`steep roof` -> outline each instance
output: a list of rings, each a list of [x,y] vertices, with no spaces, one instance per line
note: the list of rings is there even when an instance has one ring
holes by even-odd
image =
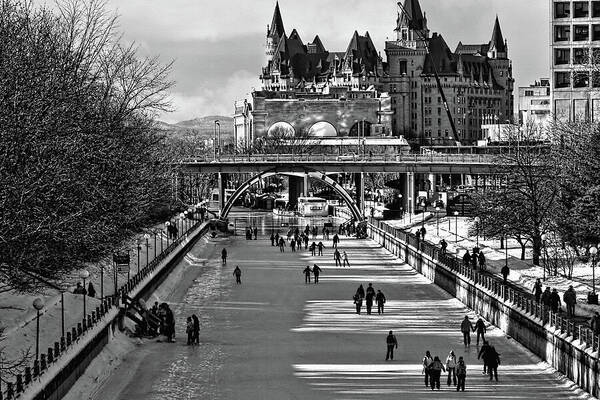
[[[317,34],[311,43],[308,44],[314,46],[314,52],[317,53],[322,53],[326,52],[325,48],[319,36]]]
[[[354,73],[360,73],[364,67],[365,72],[377,73],[378,54],[374,45],[368,32],[366,32],[364,36],[359,35],[357,31],[355,31],[345,53],[344,58],[347,60],[351,58],[353,62],[352,68]]]
[[[489,44],[464,44],[461,42],[459,42],[455,51],[456,55],[462,55],[466,54],[473,55],[479,54],[480,55],[486,55],[489,48]]]
[[[269,36],[273,36],[278,35],[276,36],[280,38],[285,35],[285,31],[283,22],[278,2],[276,4],[272,22],[270,26],[269,32]]]
[[[505,43],[500,26],[498,16],[496,16],[492,37],[490,41],[489,48],[490,51],[495,49],[497,52],[502,53],[506,52],[506,47]]]
[[[401,26],[407,26],[411,29],[416,30],[423,30],[425,27],[425,20],[418,0],[405,0],[404,2],[402,14],[399,19],[398,27],[397,29]]]
[[[457,67],[455,58],[447,44],[441,35],[434,33],[429,40],[429,51],[426,57],[423,70],[423,74],[434,74],[434,65],[435,65],[438,75],[453,75],[457,74]]]

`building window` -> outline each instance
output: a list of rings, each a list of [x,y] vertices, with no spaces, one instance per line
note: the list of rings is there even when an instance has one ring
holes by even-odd
[[[589,60],[588,61],[588,57],[589,53],[587,48],[574,48],[573,51],[573,63],[576,64],[587,64]]]
[[[525,96],[528,97],[532,97],[534,95],[534,91],[532,90],[526,90],[525,92]]]
[[[600,39],[600,25],[594,24],[592,27],[592,40],[595,41],[599,41]]]
[[[587,71],[575,71],[573,75],[573,87],[576,88],[584,88],[589,86],[589,72]]]
[[[574,18],[585,18],[589,16],[589,3],[586,1],[577,1],[573,2],[573,12]]]
[[[568,41],[570,40],[570,26],[568,25],[562,25],[560,26],[555,26],[555,36],[554,38],[555,42]]]
[[[570,3],[568,2],[558,2],[554,4],[554,14],[555,18],[566,18],[570,17]]]
[[[565,88],[570,87],[570,72],[555,72],[555,88]]]
[[[599,17],[600,17],[600,1],[592,1],[592,17],[596,18]]]
[[[600,86],[600,71],[592,71],[592,86],[595,88],[599,88]]]
[[[573,41],[588,41],[589,39],[589,25],[574,25],[574,32]]]

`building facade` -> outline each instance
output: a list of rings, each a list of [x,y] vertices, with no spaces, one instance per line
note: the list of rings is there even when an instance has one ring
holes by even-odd
[[[600,121],[600,1],[594,0],[550,0],[550,27],[551,107],[554,118],[563,121],[572,121],[578,119],[591,120],[596,122]]]
[[[327,130],[326,136],[375,136],[405,139],[414,144],[453,144],[459,141],[465,144],[472,144],[483,138],[482,124],[492,121],[512,122],[513,108],[513,90],[512,65],[508,55],[508,47],[496,17],[490,41],[482,44],[466,45],[459,43],[455,51],[450,49],[441,35],[430,31],[418,0],[405,0],[398,10],[395,30],[396,40],[385,42],[385,59],[378,52],[368,32],[363,35],[354,32],[345,51],[329,52],[318,35],[305,45],[295,29],[287,36],[278,3],[266,35],[265,65],[261,74],[262,90],[253,93],[252,98],[236,103],[236,137],[240,140],[252,141],[258,136],[267,135],[274,125],[280,122],[290,124],[289,132],[313,134],[312,123],[327,122],[335,128]],[[337,115],[335,122],[328,119],[333,114]],[[444,103],[444,95],[449,113]]]
[[[519,125],[533,124],[537,126],[547,126],[551,120],[551,104],[550,91],[551,93],[550,80],[547,78],[542,78],[531,85],[518,88],[519,110]]]

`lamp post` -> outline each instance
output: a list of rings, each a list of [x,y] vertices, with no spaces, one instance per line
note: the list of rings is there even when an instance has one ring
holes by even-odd
[[[148,243],[150,236],[147,232],[146,234],[144,234],[145,243],[146,251],[146,266],[147,268],[149,263],[148,256],[148,251],[149,243]]]
[[[474,219],[474,220],[476,227],[476,247],[479,248],[479,225],[481,221],[480,217],[476,216]]]
[[[140,256],[141,244],[139,238],[136,242],[137,258],[137,270],[139,274],[140,266],[139,268],[140,262]]]
[[[40,298],[36,298],[33,302],[33,306],[36,310],[36,345],[35,360],[37,361],[39,358],[39,328],[40,312],[43,308],[44,307],[44,303],[42,299]]]
[[[458,217],[459,213],[458,211],[454,211],[455,221],[455,243],[459,242],[458,241],[457,229]]]
[[[595,290],[595,268],[597,260],[596,259],[596,255],[598,251],[598,249],[596,246],[592,246],[589,251],[591,256],[592,256],[592,293],[588,295],[588,304],[598,304],[598,299]]]
[[[543,233],[541,237],[542,241],[542,245],[544,253],[543,262],[544,263],[543,268],[543,280],[544,282],[546,277],[547,259],[547,251],[546,246],[547,234]]]
[[[423,207],[422,216],[422,227],[424,227],[424,223],[426,208],[426,201],[424,200],[419,204]]]
[[[186,232],[187,225],[186,227],[185,214],[182,212],[180,215],[182,230],[182,235],[185,230]]]
[[[153,260],[156,259],[157,253],[156,255],[157,247],[157,234],[156,230],[153,230],[154,242],[154,255]]]
[[[507,233],[506,233],[508,229],[508,225],[504,224],[506,225],[503,225],[505,238],[505,266],[508,267],[508,238]]]
[[[214,122],[213,142],[213,160],[216,161],[217,149],[217,125],[219,122],[220,121],[216,120]]]
[[[217,138],[217,142],[218,146],[217,148],[219,159],[220,157],[222,152],[221,147],[221,137],[220,126],[220,122],[221,121],[217,120],[215,122],[217,126],[218,135]]]
[[[435,208],[436,214],[436,219],[437,233],[438,238],[439,236],[439,211],[442,209],[439,206]]]
[[[64,337],[65,335],[65,329],[64,310],[64,291],[65,293],[64,287],[61,287],[60,294],[61,292],[61,336]]]
[[[169,235],[170,237],[169,226],[171,225],[170,221],[166,221],[165,224],[165,228],[167,235],[167,249],[169,246]]]
[[[90,275],[89,271],[88,271],[84,269],[80,271],[80,277],[83,281],[83,287],[85,291],[86,289],[86,280],[89,276]],[[86,302],[87,292],[84,292],[83,297],[83,318],[85,319],[87,314],[86,313]]]

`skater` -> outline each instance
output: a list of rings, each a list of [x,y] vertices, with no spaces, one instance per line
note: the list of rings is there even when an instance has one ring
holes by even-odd
[[[241,284],[241,268],[240,270],[239,266],[236,266],[233,272],[234,277],[235,275],[236,280],[236,284]]]
[[[311,255],[314,256],[316,255],[316,248],[317,246],[315,242],[313,242],[310,246]]]
[[[321,270],[321,268],[316,264],[314,264],[313,267],[314,283],[317,284],[319,283],[319,278]]]
[[[339,264],[340,268],[342,265],[341,256],[339,250],[336,248],[334,252],[334,259],[336,264],[336,268]]]
[[[305,235],[304,238],[304,244],[305,250],[308,249],[309,238],[308,235]]]
[[[188,316],[186,325],[187,341],[187,345],[192,345],[194,341],[193,334],[194,336],[194,326],[193,321],[191,317],[189,317]]]
[[[290,242],[290,247],[292,252],[295,252],[296,246],[296,241],[293,237]]]
[[[569,317],[573,317],[575,316],[576,294],[576,293],[572,285],[570,285],[568,290],[566,291],[565,292],[563,296],[563,300],[566,306],[567,312],[567,316]],[[90,290],[88,288],[88,294],[90,294]]]
[[[543,291],[542,288],[542,284],[539,278],[536,281],[536,282],[533,289],[533,295],[534,293],[536,303],[538,303],[540,302]]]
[[[358,290],[353,297],[354,303],[356,307],[356,313],[359,315],[362,307],[362,301],[363,297],[360,296]]]
[[[367,315],[371,315],[371,312],[374,299],[375,295],[375,291],[373,288],[371,283],[369,283],[368,288],[367,288],[365,297],[366,303]]]
[[[226,265],[227,259],[228,254],[226,249],[224,248],[223,248],[221,253],[222,259],[222,263]]]
[[[270,236],[271,246],[274,247],[275,245],[275,237],[273,233],[272,232]]]
[[[426,351],[425,355],[422,361],[423,367],[422,373],[424,374],[425,378],[425,387],[429,387],[430,369],[431,364],[433,363],[433,359],[429,351]]]
[[[430,371],[430,379],[431,389],[438,388],[436,389],[440,390],[440,377],[443,370],[445,373],[445,368],[438,356],[435,356],[432,362],[429,367]]]
[[[253,230],[254,240],[257,240],[257,236],[258,230],[256,226],[254,226]]]
[[[279,246],[280,252],[285,252],[284,248],[285,248],[286,245],[285,240],[283,237],[280,237],[278,242]]]
[[[310,266],[307,265],[305,269],[303,271],[305,278],[305,284],[309,284],[310,283],[310,279],[311,273],[312,272]]]
[[[471,322],[468,317],[469,316],[465,316],[465,317],[461,324],[461,331],[463,334],[463,338],[465,347],[470,346],[471,339],[470,338],[470,332],[474,330]]]
[[[452,382],[455,387],[457,384],[456,367],[457,363],[455,354],[454,354],[453,350],[451,350],[448,355],[446,361],[446,367],[448,374],[447,382],[447,386],[450,386]]]
[[[398,349],[398,343],[395,335],[393,335],[393,331],[390,330],[388,335],[386,339],[387,349],[386,356],[385,360],[388,361],[388,359],[393,360],[393,352],[394,348]]]
[[[346,266],[350,267],[350,265],[348,259],[347,253],[344,250],[343,253],[343,264],[344,268]]]
[[[334,233],[333,240],[333,247],[337,249],[337,246],[339,242],[339,237],[337,233],[335,235]]]
[[[558,293],[556,288],[555,287],[550,295],[550,307],[552,312],[554,313],[558,313],[560,309],[561,303],[560,297]]]
[[[325,247],[323,243],[320,241],[317,246],[318,248],[318,255],[321,256],[323,255],[323,248]]]
[[[378,314],[380,315],[384,313],[384,305],[386,301],[386,299],[384,295],[381,291],[382,290],[377,290],[376,298],[375,299],[377,304],[378,310]]]
[[[484,361],[487,365],[489,380],[492,381],[494,377],[497,383],[498,381],[497,369],[500,363],[499,354],[494,347],[490,345],[489,349],[482,355]]]
[[[193,327],[193,344],[199,345],[199,334],[200,326],[198,317],[194,314],[192,315]]]
[[[456,374],[458,382],[456,390],[458,391],[461,390],[464,392],[465,388],[466,372],[467,368],[463,358],[464,357],[460,356],[456,367]]]
[[[482,359],[483,363],[483,374],[485,375],[487,372],[487,367],[486,358],[482,356],[489,350],[490,347],[488,341],[486,340],[484,340],[483,344],[478,354],[478,359]]]
[[[481,336],[482,342],[485,341],[485,336],[486,330],[487,332],[486,326],[482,318],[479,318],[475,324],[475,328],[474,328],[477,334],[477,338],[476,345],[479,346],[479,341]]]

